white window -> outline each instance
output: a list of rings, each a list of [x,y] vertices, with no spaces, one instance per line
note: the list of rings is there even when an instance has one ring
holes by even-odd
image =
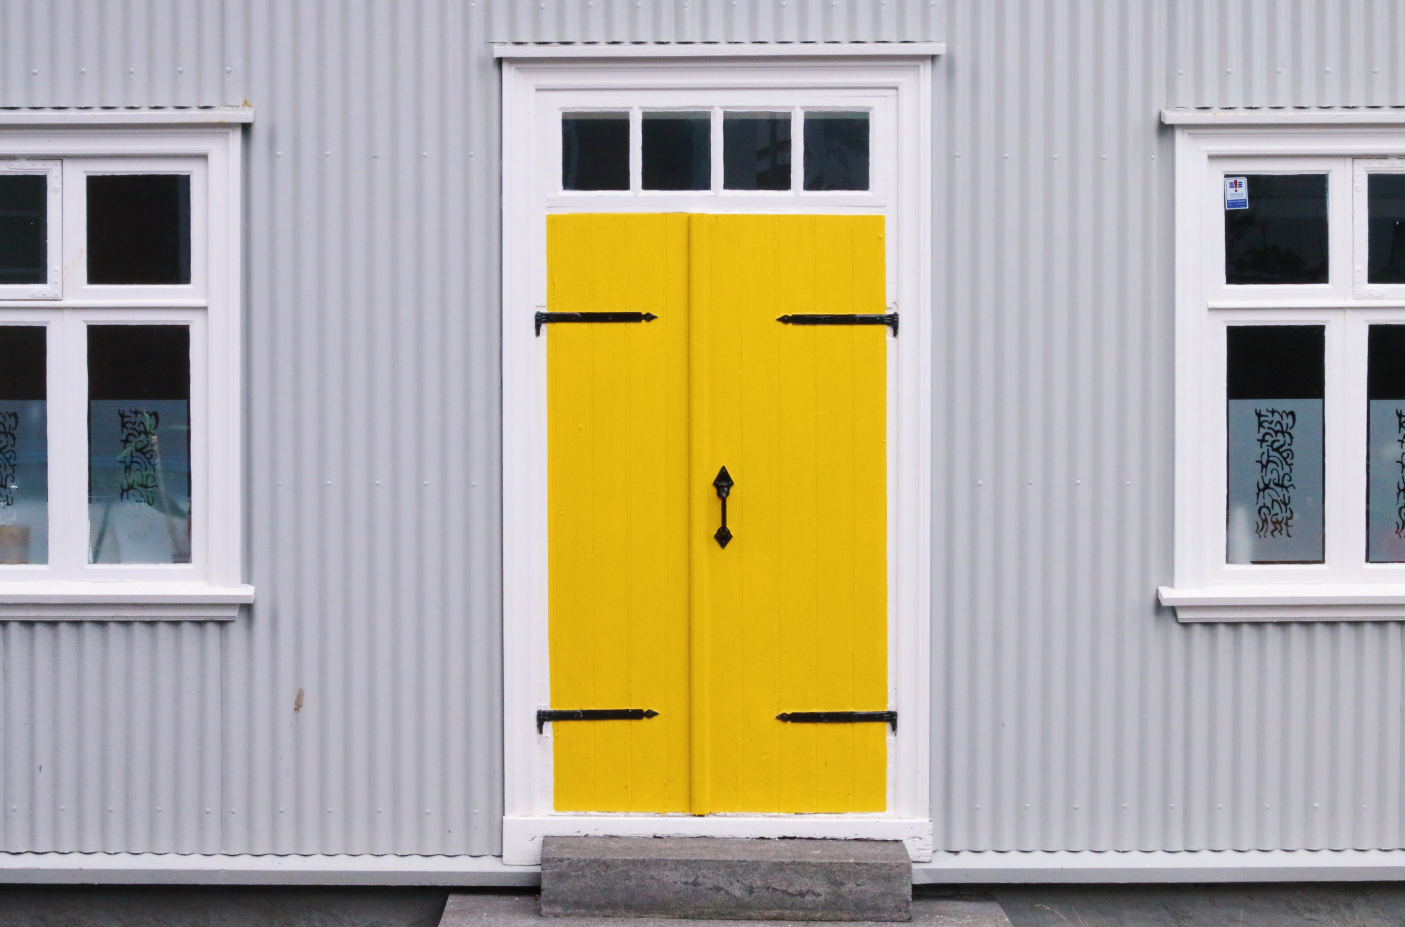
[[[1239,125],[1198,125],[1224,116],[1167,113],[1167,122],[1192,122],[1178,129],[1176,173],[1177,244],[1175,585],[1159,592],[1182,621],[1405,619],[1405,126],[1332,126],[1247,124],[1248,114]]]
[[[0,125],[0,618],[232,618],[254,591],[242,583],[239,441],[239,128],[94,127],[45,130]]]

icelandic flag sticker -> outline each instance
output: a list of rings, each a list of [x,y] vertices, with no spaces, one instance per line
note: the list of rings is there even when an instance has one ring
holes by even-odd
[[[1229,210],[1248,209],[1247,177],[1224,177],[1224,209]]]

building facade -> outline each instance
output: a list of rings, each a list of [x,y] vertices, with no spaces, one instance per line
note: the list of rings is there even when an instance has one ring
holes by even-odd
[[[918,880],[1397,878],[1405,872],[1404,587],[1346,539],[1368,534],[1365,473],[1341,449],[1371,435],[1366,403],[1396,398],[1365,380],[1385,364],[1366,328],[1391,328],[1405,295],[1368,266],[1367,189],[1405,153],[1405,9],[1390,1],[981,3],[974,0],[443,0],[375,4],[216,2],[102,5],[11,1],[0,5],[0,155],[53,182],[65,251],[49,255],[56,277],[0,296],[0,324],[48,328],[51,461],[84,434],[79,404],[61,412],[53,372],[82,366],[85,325],[89,403],[103,402],[95,362],[104,328],[188,328],[186,393],[143,396],[193,420],[182,545],[171,539],[162,565],[191,566],[204,592],[102,595],[93,470],[50,463],[50,561],[0,579],[0,861],[8,880],[528,883],[542,802],[561,801],[558,720],[537,729],[536,710],[656,707],[557,703],[548,597],[548,455],[530,443],[548,432],[549,348],[585,330],[532,322],[573,300],[542,263],[608,245],[609,229],[547,232],[549,215],[617,213],[636,225],[621,241],[687,240],[675,288],[701,313],[708,234],[744,241],[744,218],[780,214],[884,221],[890,245],[845,285],[901,324],[855,327],[880,378],[841,393],[878,389],[886,456],[842,465],[887,474],[873,542],[886,597],[877,697],[794,709],[897,710],[862,801],[767,809],[794,831],[795,809],[838,818],[806,834],[908,839]],[[1223,363],[1235,363],[1235,324],[1319,331],[1317,387],[1287,397],[1317,406],[1319,489],[1299,470],[1298,529],[1322,537],[1317,553],[1225,554],[1214,521],[1237,496],[1213,467],[1226,436]],[[641,205],[643,165],[633,162],[619,197],[568,202],[553,113],[626,113],[635,157],[647,113],[708,112],[712,204],[676,192]],[[123,176],[140,159],[195,158],[194,166],[150,168],[189,177],[186,266],[150,292],[109,291],[75,224],[85,190],[91,244],[102,176]],[[1247,178],[1250,204],[1271,201],[1254,177],[1325,176],[1323,202],[1322,276],[1241,292],[1217,270],[1221,178]],[[727,112],[792,113],[796,169],[789,200],[725,196]],[[826,110],[870,113],[868,199],[809,199],[800,168],[804,120]],[[91,540],[57,591],[30,585],[61,564],[61,490],[87,473],[90,503],[63,515]],[[649,833],[724,806],[677,803],[628,825]],[[719,501],[710,474],[700,496],[676,500],[682,523]],[[632,811],[614,799],[571,799],[582,812]],[[683,232],[638,226],[658,213],[684,217]],[[737,472],[733,516],[745,518],[746,477]],[[684,553],[671,593],[697,580]],[[583,296],[569,311],[618,310]],[[816,245],[813,277],[836,260]],[[628,263],[625,249],[579,260]],[[676,364],[704,366],[687,341]]]

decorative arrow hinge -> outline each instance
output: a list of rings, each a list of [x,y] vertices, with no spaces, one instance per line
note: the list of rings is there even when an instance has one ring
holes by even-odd
[[[658,318],[655,314],[647,312],[548,312],[537,311],[535,315],[535,332],[539,337],[543,325],[550,323],[619,323],[650,322]]]
[[[883,314],[789,314],[778,317],[777,321],[784,324],[795,325],[884,325],[890,326],[895,337],[898,333],[899,319],[898,312]]]
[[[536,722],[538,733],[542,733],[546,722],[613,720],[642,720],[656,717],[659,713],[651,709],[625,708],[627,709],[539,709],[536,714]]]
[[[895,733],[897,729],[897,713],[894,709],[884,711],[822,711],[781,713],[775,717],[782,722],[799,723],[847,723],[880,722],[889,724]]]

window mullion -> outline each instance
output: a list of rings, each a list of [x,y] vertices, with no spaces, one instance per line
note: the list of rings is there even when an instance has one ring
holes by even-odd
[[[1325,458],[1324,469],[1325,554],[1332,581],[1342,581],[1357,575],[1364,560],[1364,492],[1359,479],[1359,471],[1363,470],[1366,439],[1358,411],[1364,404],[1364,350],[1357,350],[1358,335],[1356,321],[1349,310],[1337,310],[1327,325],[1324,419]]]
[[[83,318],[73,310],[62,310],[51,329],[52,341],[49,381],[50,403],[50,560],[58,579],[79,579],[86,562],[87,525],[86,398],[87,383]]]

